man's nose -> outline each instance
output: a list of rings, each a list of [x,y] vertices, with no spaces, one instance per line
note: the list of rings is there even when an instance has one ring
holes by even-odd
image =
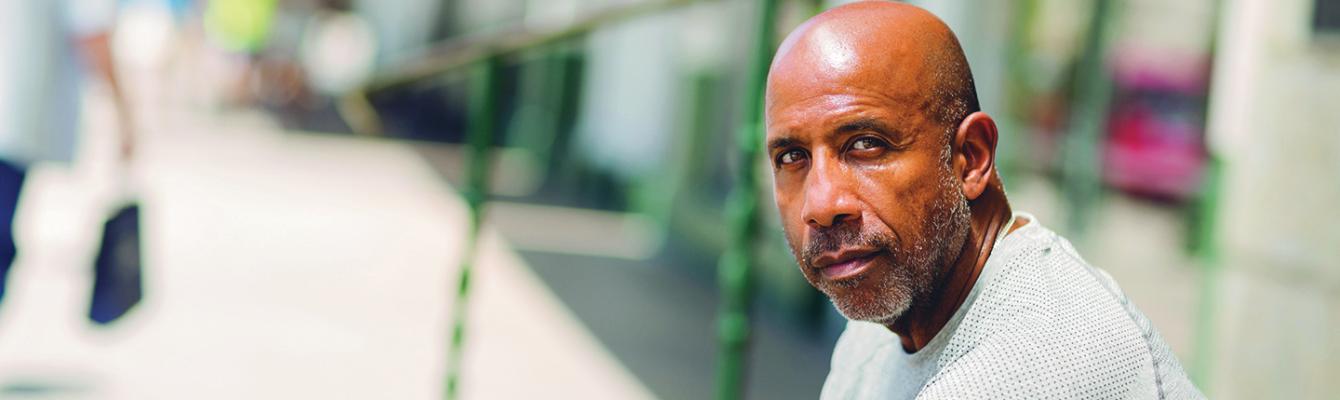
[[[841,178],[818,168],[811,171],[815,174],[806,189],[803,216],[808,226],[814,229],[828,228],[847,222],[856,222],[860,217],[859,203],[848,185],[841,184]]]

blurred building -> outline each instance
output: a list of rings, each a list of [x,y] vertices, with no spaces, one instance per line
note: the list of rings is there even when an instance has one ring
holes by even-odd
[[[1215,59],[1215,74],[1211,94],[1210,145],[1224,161],[1220,206],[1215,215],[1219,250],[1217,288],[1209,295],[1214,323],[1202,339],[1210,342],[1210,392],[1226,398],[1326,398],[1339,390],[1334,377],[1340,376],[1340,263],[1340,215],[1333,208],[1340,200],[1340,70],[1340,2],[1325,0],[1258,1],[1225,0],[1224,21],[1218,36],[1220,50]]]

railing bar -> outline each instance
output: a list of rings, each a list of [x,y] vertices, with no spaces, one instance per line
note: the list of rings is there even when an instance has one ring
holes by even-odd
[[[605,26],[656,13],[666,9],[698,2],[703,0],[664,0],[643,2],[632,5],[616,7],[595,13],[562,28],[543,31],[520,28],[489,34],[486,38],[471,37],[435,46],[429,53],[434,54],[372,79],[365,87],[364,91],[369,93],[388,89],[426,79],[451,70],[487,59],[507,55],[576,37]]]
[[[452,307],[452,326],[448,354],[445,399],[458,399],[462,367],[465,336],[468,320],[468,310],[473,266],[477,256],[485,202],[488,196],[489,164],[490,149],[495,134],[496,110],[499,97],[498,89],[500,61],[497,57],[486,59],[476,67],[478,76],[471,85],[469,147],[468,179],[463,194],[467,204],[469,221],[463,252],[458,269],[456,297]]]
[[[719,261],[719,286],[722,301],[717,322],[719,345],[716,399],[743,399],[745,391],[746,363],[750,332],[749,321],[749,308],[752,296],[752,265],[755,261],[753,249],[759,226],[757,214],[758,205],[757,168],[763,140],[762,105],[767,73],[772,55],[777,4],[776,0],[759,0],[760,11],[745,97],[744,112],[736,138],[737,158],[736,181],[728,201],[727,210],[731,233],[731,244]]]

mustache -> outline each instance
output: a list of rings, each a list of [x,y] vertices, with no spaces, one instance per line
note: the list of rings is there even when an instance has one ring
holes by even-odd
[[[871,232],[863,231],[861,227],[847,224],[835,226],[813,231],[808,241],[801,250],[801,258],[807,266],[813,267],[813,261],[822,254],[837,251],[845,247],[869,247],[883,249],[890,249],[892,240],[887,236]]]

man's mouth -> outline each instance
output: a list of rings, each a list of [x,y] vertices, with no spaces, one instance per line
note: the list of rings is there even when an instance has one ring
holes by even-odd
[[[865,271],[877,256],[882,253],[876,250],[845,250],[835,254],[826,254],[815,260],[814,264],[824,278],[831,281],[839,281],[852,278]]]

